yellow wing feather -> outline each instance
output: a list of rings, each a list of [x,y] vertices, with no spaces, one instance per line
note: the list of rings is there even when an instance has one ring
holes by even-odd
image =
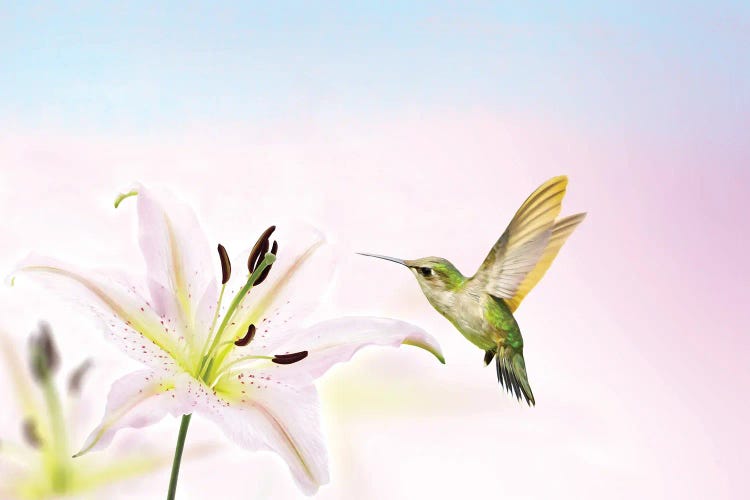
[[[534,268],[529,272],[520,284],[512,298],[504,300],[512,312],[516,310],[525,297],[541,279],[544,275],[557,255],[560,249],[570,235],[575,229],[584,219],[587,214],[581,213],[558,220],[554,225],[546,247],[541,257]]]
[[[552,236],[555,220],[560,213],[562,200],[565,195],[568,180],[566,176],[558,176],[547,181],[531,194],[518,210],[506,230],[493,247],[474,277],[476,283],[488,293],[504,299],[512,299],[516,294],[529,273],[533,271],[544,255]]]

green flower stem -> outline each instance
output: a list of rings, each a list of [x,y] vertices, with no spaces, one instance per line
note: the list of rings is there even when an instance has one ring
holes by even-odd
[[[187,414],[182,416],[173,462],[167,498],[167,500],[174,500],[175,496],[181,461],[188,429],[191,418],[191,414]]]
[[[52,473],[54,490],[57,492],[62,492],[66,491],[68,478],[68,466],[70,455],[68,447],[67,432],[58,392],[51,377],[47,377],[42,384],[44,398],[49,412],[51,449],[54,456]]]

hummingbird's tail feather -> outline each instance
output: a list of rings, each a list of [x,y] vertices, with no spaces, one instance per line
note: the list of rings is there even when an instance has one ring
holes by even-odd
[[[484,360],[484,365],[485,367],[489,365],[489,364],[495,356],[496,354],[496,349],[490,349],[492,350],[487,350],[485,351]]]
[[[521,352],[517,352],[511,348],[501,347],[495,355],[495,359],[498,381],[511,395],[515,395],[519,402],[522,395],[529,406],[535,405],[535,400],[528,381],[525,366],[525,362]]]

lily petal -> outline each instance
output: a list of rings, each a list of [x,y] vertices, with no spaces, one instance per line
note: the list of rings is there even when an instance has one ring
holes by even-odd
[[[281,354],[308,351],[308,357],[290,365],[271,365],[267,362],[262,362],[271,371],[288,380],[301,375],[314,379],[322,375],[333,365],[350,360],[361,348],[368,346],[383,346],[398,347],[403,344],[417,346],[433,354],[441,363],[445,362],[440,346],[436,339],[420,328],[410,323],[392,319],[372,317],[345,317],[324,321],[289,334],[283,343],[279,344],[275,354]],[[263,366],[256,362],[255,367]]]
[[[188,375],[172,372],[149,370],[142,370],[127,375],[114,383],[109,394],[104,417],[101,423],[89,436],[82,448],[75,456],[79,456],[96,449],[102,449],[110,443],[118,430],[125,428],[141,428],[157,422],[168,414],[179,416],[193,411],[193,400],[190,396],[191,392],[192,380]]]
[[[301,322],[324,300],[327,290],[333,282],[334,271],[338,256],[334,247],[326,244],[324,234],[310,227],[298,224],[279,225],[272,238],[279,242],[279,252],[268,277],[262,284],[252,290],[240,303],[232,319],[231,328],[227,329],[226,338],[240,338],[252,322],[258,327],[257,342],[262,345],[266,332],[270,329],[277,331],[286,328],[288,324]]]
[[[155,307],[160,314],[174,319],[181,329],[198,345],[204,340],[213,315],[210,307],[215,306],[218,296],[212,257],[207,239],[190,207],[176,200],[168,194],[155,192],[143,186],[138,186],[139,241],[146,264],[150,291]]]
[[[149,366],[160,369],[171,369],[175,366],[174,357],[179,354],[181,340],[170,327],[169,323],[154,310],[150,302],[143,297],[135,286],[122,283],[100,273],[88,272],[52,259],[32,254],[22,261],[14,274],[26,274],[42,284],[94,312],[104,323],[109,338],[135,359]]]
[[[212,393],[203,388],[197,412],[201,413],[221,427],[227,436],[241,446],[250,450],[271,450],[280,455],[286,462],[298,486],[308,495],[314,494],[321,485],[329,482],[328,461],[321,428],[317,389],[310,383],[293,386],[277,378],[274,374],[262,371],[256,371],[248,375],[238,375],[231,379],[223,380]]]

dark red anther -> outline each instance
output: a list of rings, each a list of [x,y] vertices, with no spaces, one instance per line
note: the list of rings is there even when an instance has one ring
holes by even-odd
[[[219,255],[222,271],[222,284],[226,284],[229,280],[231,275],[231,263],[225,248],[222,244],[218,244],[218,248],[217,248]]]
[[[272,360],[274,363],[286,365],[295,363],[300,361],[304,359],[308,356],[308,351],[301,351],[296,353],[275,355]]]
[[[238,339],[234,342],[236,346],[241,346],[239,347],[245,346],[250,343],[253,339],[255,334],[256,328],[254,324],[250,324],[246,333],[242,338]]]

